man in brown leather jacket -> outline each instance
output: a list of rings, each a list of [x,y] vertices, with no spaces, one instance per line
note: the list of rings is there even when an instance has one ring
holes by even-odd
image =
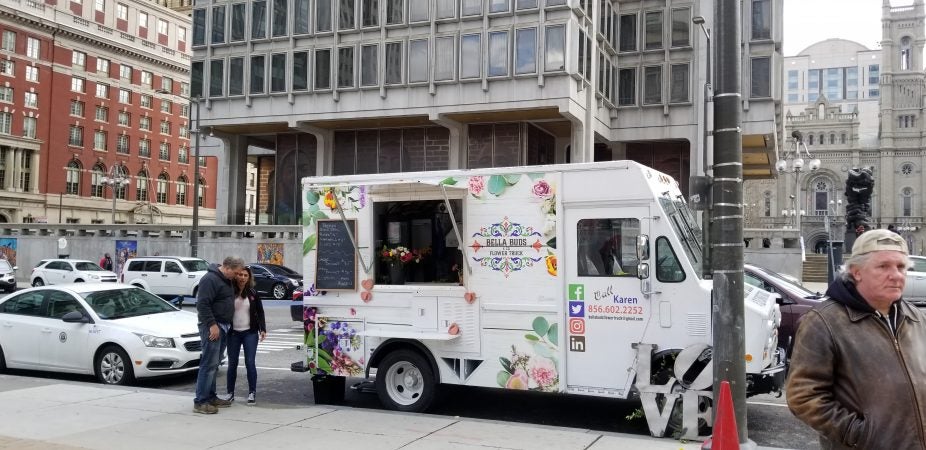
[[[926,449],[926,315],[901,299],[907,268],[910,264],[906,242],[899,236],[886,230],[871,230],[861,235],[854,244],[847,268],[827,289],[828,300],[806,314],[797,332],[786,389],[789,406],[794,415],[819,432],[822,449]]]

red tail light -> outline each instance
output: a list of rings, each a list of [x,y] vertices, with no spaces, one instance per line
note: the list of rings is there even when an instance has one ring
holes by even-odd
[[[294,290],[292,294],[292,300],[294,301],[301,300],[303,296],[303,295],[302,291],[298,290]]]

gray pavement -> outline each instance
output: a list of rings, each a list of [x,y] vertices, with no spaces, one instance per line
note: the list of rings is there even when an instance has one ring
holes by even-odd
[[[204,415],[192,413],[192,393],[141,388],[119,387],[6,375],[0,375],[0,448],[33,449],[190,449],[243,449],[264,448],[283,449],[326,448],[403,449],[534,449],[538,448],[587,449],[693,450],[701,448],[701,443],[586,430],[432,415],[391,412],[322,405],[287,407],[261,403],[250,407],[238,402],[214,415]]]

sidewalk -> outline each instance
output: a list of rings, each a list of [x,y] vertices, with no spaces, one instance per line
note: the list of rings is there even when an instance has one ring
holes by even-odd
[[[586,430],[430,415],[367,410],[335,406],[276,407],[265,403],[250,407],[238,402],[214,415],[193,414],[191,393],[141,388],[115,387],[57,380],[0,375],[0,448],[33,449],[202,449],[220,447],[224,450],[265,448],[282,449],[327,448],[398,449],[535,449],[539,448],[576,449],[700,450],[701,443]]]

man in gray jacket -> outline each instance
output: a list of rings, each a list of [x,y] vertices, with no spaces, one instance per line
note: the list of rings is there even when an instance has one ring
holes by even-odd
[[[211,265],[199,284],[197,294],[197,310],[202,349],[195,391],[194,413],[215,414],[218,407],[228,407],[232,402],[216,397],[216,378],[221,357],[226,345],[226,335],[233,320],[235,295],[233,285],[236,274],[245,266],[241,257],[226,257],[221,265]]]

